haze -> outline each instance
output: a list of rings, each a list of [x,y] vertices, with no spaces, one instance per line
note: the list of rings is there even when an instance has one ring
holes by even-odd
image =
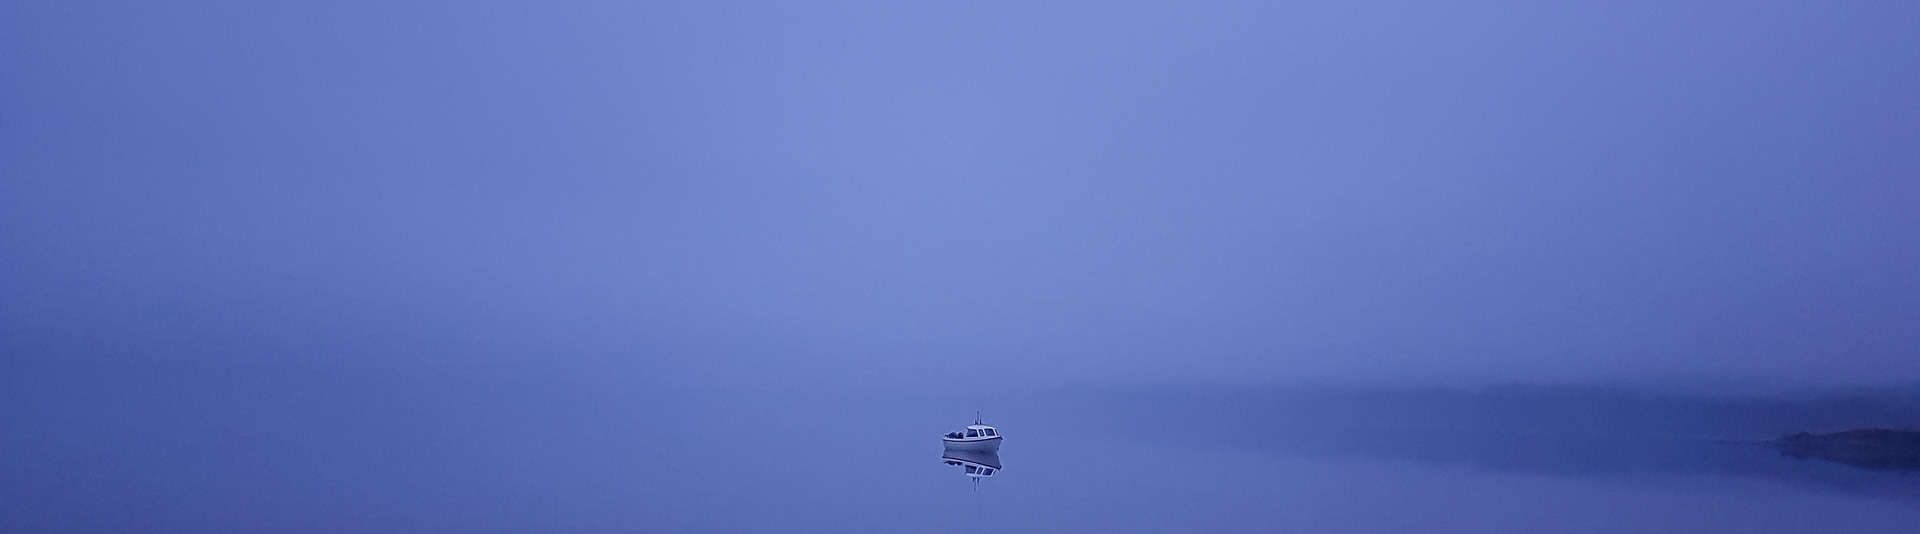
[[[824,4],[405,2],[12,2],[0,13],[0,351],[15,369],[86,361],[137,374],[138,362],[225,366],[268,362],[326,369],[546,369],[640,385],[884,388],[1182,382],[1442,384],[1733,381],[1785,386],[1920,381],[1920,149],[1920,7],[1902,2],[1330,4],[1326,5],[1045,3]]]

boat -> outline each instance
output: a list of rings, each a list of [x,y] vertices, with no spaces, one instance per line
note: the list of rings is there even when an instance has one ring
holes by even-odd
[[[998,451],[1003,437],[995,427],[983,424],[977,416],[973,424],[969,425],[962,430],[948,433],[943,436],[943,444],[947,450],[970,451]]]

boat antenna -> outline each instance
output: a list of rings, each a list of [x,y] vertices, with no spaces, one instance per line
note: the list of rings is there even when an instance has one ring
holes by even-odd
[[[979,425],[982,424],[980,414],[980,410],[976,410],[976,418],[974,422],[975,425]]]

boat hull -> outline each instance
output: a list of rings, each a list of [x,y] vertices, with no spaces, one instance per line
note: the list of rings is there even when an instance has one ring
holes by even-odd
[[[1002,440],[1000,436],[995,436],[990,438],[980,439],[957,439],[943,438],[943,444],[947,450],[966,451],[997,451],[1000,446]]]
[[[942,452],[942,461],[951,464],[957,463],[963,465],[969,465],[997,470],[1001,468],[1001,461],[996,452],[978,451],[969,451],[948,449]]]

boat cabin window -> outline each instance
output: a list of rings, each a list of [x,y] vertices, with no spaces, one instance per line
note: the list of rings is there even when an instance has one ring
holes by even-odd
[[[994,436],[996,432],[992,429],[985,429],[981,431],[983,436]]]
[[[971,438],[975,437],[979,437],[979,430],[969,429],[965,432],[965,436]]]

